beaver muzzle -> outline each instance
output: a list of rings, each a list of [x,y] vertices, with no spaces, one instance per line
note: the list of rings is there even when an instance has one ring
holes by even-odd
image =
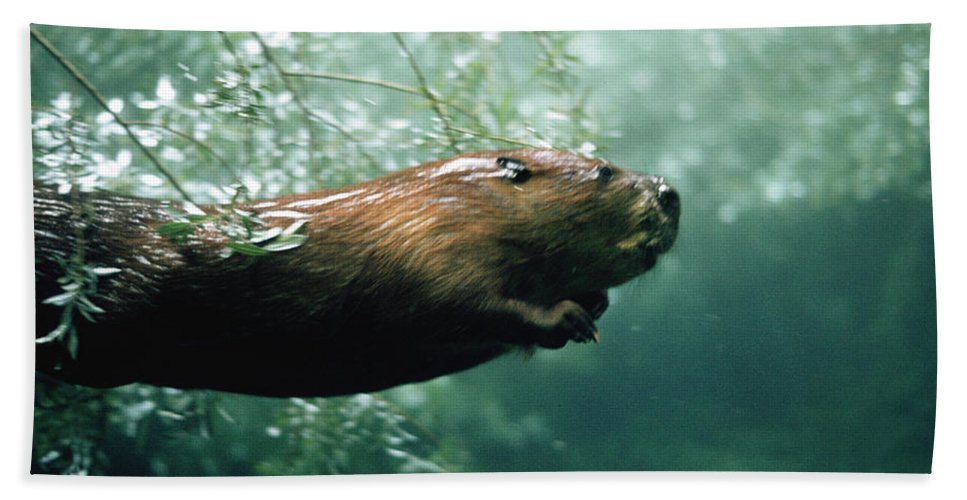
[[[649,270],[656,264],[658,255],[670,249],[676,239],[679,216],[681,211],[679,194],[661,177],[644,177],[641,181],[635,183],[635,187],[641,191],[643,214],[640,221],[637,225],[634,236],[620,243],[618,247],[629,248],[634,247],[643,253],[644,269]]]

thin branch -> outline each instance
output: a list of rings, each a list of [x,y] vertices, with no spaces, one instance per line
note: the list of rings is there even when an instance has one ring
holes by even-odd
[[[237,51],[235,46],[226,32],[222,31],[218,31],[224,45],[230,53],[237,64],[241,64],[241,58]],[[281,149],[283,133],[278,129],[279,127],[277,124],[276,128],[279,133],[273,134],[275,139],[276,145],[280,149]],[[272,158],[273,168],[281,168],[279,161],[277,156],[273,155]],[[307,130],[310,135],[310,142],[314,142],[311,129]],[[307,122],[307,127],[309,126]]]
[[[84,87],[87,91],[117,122],[125,131],[129,137],[156,168],[171,184],[184,200],[194,205],[198,206],[180,185],[175,178],[161,163],[157,158],[136,136],[127,122],[117,113],[111,109],[104,97],[88,79],[45,37],[32,26],[30,29],[31,37],[39,43],[56,60],[61,64],[74,79]]]
[[[421,97],[427,98],[426,94],[419,88],[409,86],[397,83],[344,74],[321,72],[285,71],[285,75],[293,77],[313,78],[364,84],[375,86]],[[477,120],[476,116],[471,112],[454,103],[440,100],[442,104],[457,111],[471,119]]]
[[[410,94],[425,96],[421,89],[397,83],[344,74],[320,72],[284,71],[285,76],[315,78],[365,84],[375,86]]]
[[[285,75],[280,65],[263,39],[255,32],[251,32],[252,35],[260,45],[265,58],[280,76],[283,83],[292,96],[297,105],[303,112],[303,119],[309,138],[310,157],[314,154],[321,150],[320,143],[315,133],[312,123],[312,118],[317,116],[308,107],[300,95]],[[223,34],[225,40],[228,41],[227,35]]]
[[[459,127],[451,127],[451,130],[461,133],[491,140],[513,144],[529,148],[536,148],[533,144],[501,136],[493,135]]]
[[[293,77],[314,78],[363,84],[375,86],[408,94],[420,96],[433,102],[438,102],[463,114],[476,121],[476,117],[472,113],[453,103],[437,99],[432,96],[428,96],[422,89],[392,82],[344,74],[323,72],[285,71],[285,75]],[[455,126],[451,124],[448,129],[456,132],[473,136],[525,147],[535,147],[533,144],[501,136],[493,135]]]
[[[414,73],[420,84],[420,89],[425,98],[431,101],[433,108],[435,112],[442,122],[448,141],[448,147],[456,153],[460,152],[456,145],[456,140],[451,120],[445,109],[444,105],[434,94],[429,88],[427,82],[412,53],[399,33],[394,32],[393,35],[397,42],[400,48],[404,53]]]
[[[337,132],[345,138],[357,146],[359,153],[367,159],[374,167],[378,166],[378,162],[364,150],[358,147],[360,141],[356,139],[353,135],[338,124],[315,112],[307,105],[290,81],[288,76],[279,63],[275,58],[270,49],[258,33],[252,31],[252,34],[259,44],[266,59],[279,75],[283,83],[287,89],[292,95],[297,105],[302,111],[307,119],[306,124],[312,143],[316,142],[313,135],[310,117],[320,121]],[[313,150],[318,151],[321,149],[314,146]]]
[[[225,158],[220,155],[210,146],[187,133],[166,125],[147,121],[129,121],[128,124],[132,126],[148,127],[159,128],[184,139],[190,142],[206,152],[210,157],[214,159],[232,176],[236,183],[242,184],[241,179],[233,167],[229,164]]]
[[[543,54],[549,62],[552,70],[558,71],[562,71],[565,69],[565,65],[561,63],[555,51],[551,45],[546,33],[544,32],[535,31],[530,33],[536,40]]]
[[[82,203],[80,190],[76,183],[76,175],[72,171],[71,176],[70,196],[72,211],[71,216],[74,229],[75,244],[76,250],[75,256],[76,262],[79,266],[84,266],[86,257],[86,245],[85,230],[87,226],[84,219],[84,207]],[[74,149],[71,145],[72,154]]]
[[[255,143],[253,136],[255,132],[252,120],[244,120],[244,129],[248,136],[248,140],[244,141],[245,147],[245,152],[243,156],[243,163],[249,163],[251,164],[255,162],[255,152],[254,154]],[[241,71],[244,67],[244,63],[233,42],[225,31],[218,31],[223,44],[232,57],[237,69],[240,69],[239,74],[249,75],[247,71]],[[310,138],[310,149],[316,147],[316,140],[311,130],[309,130]],[[242,184],[238,176],[235,175],[237,182]]]
[[[228,35],[225,31],[218,31],[223,43],[228,51],[230,52],[234,59],[236,63],[240,63],[241,61],[240,57],[233,43],[230,39]]]

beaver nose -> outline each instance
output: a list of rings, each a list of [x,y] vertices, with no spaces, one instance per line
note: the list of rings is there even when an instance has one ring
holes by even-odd
[[[676,191],[662,180],[657,188],[657,199],[660,206],[666,213],[678,213],[680,206],[680,198]]]

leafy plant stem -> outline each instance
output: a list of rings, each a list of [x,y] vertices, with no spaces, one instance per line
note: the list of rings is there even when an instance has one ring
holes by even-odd
[[[222,168],[232,176],[234,182],[241,184],[242,182],[236,170],[219,154],[210,146],[187,133],[164,124],[145,121],[129,121],[128,124],[137,127],[149,127],[161,129],[190,142],[202,150],[212,158],[217,161]]]
[[[394,32],[393,35],[396,40],[398,45],[405,55],[416,77],[420,84],[420,90],[426,99],[430,101],[435,112],[441,121],[447,137],[449,149],[456,153],[460,152],[456,145],[456,140],[451,119],[447,113],[443,104],[434,94],[429,88],[425,76],[416,61],[414,56],[403,39],[401,34]]]
[[[111,115],[145,156],[169,182],[185,201],[198,206],[181,186],[173,175],[165,168],[154,154],[137,138],[128,122],[123,118],[108,105],[107,100],[71,61],[61,52],[41,33],[33,27],[30,28],[31,37],[41,45],[98,103],[102,107]]]
[[[421,97],[426,98],[433,102],[432,95],[429,99],[425,92],[420,88],[405,85],[394,82],[373,79],[351,75],[323,72],[293,71],[285,71],[284,74],[291,77],[311,78],[362,84],[379,87]],[[469,118],[476,120],[476,116],[470,111],[455,103],[438,99],[439,103],[460,113]]]
[[[294,86],[269,47],[258,33],[252,32],[253,36],[259,44],[266,59],[280,77],[287,90],[291,93],[296,104],[303,112],[306,126],[310,136],[311,147],[313,152],[322,151],[318,141],[313,132],[313,128],[310,118],[318,120],[334,130],[355,145],[359,153],[375,168],[379,165],[375,158],[363,149],[359,147],[360,141],[353,136],[349,131],[331,120],[315,112],[308,106],[298,90]]]

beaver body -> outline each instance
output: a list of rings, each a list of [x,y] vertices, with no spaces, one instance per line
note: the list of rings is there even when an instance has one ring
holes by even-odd
[[[225,236],[206,226],[179,244],[159,234],[156,226],[171,221],[170,208],[159,202],[111,195],[92,195],[82,201],[89,213],[84,229],[85,262],[121,270],[101,278],[93,302],[105,311],[91,322],[75,317],[78,339],[75,358],[58,342],[37,344],[37,369],[69,382],[104,387],[136,382],[184,388],[205,388],[274,396],[320,396],[372,391],[466,369],[515,349],[550,348],[597,339],[594,322],[608,304],[605,290],[646,272],[675,239],[679,211],[677,195],[661,179],[627,172],[606,163],[556,151],[531,149],[467,154],[405,170],[359,185],[254,202],[245,207],[272,226],[284,227],[301,220],[307,241],[298,248],[258,258],[223,255]],[[56,279],[64,273],[57,261],[76,252],[76,204],[45,187],[35,189],[37,336],[55,329],[63,309],[42,302],[60,291]]]

